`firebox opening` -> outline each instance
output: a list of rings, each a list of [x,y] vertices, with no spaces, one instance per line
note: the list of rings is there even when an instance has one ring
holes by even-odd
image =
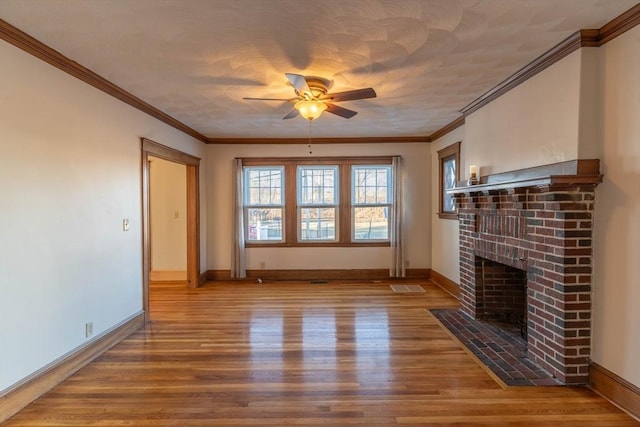
[[[527,277],[525,271],[487,259],[478,257],[481,265],[479,285],[480,301],[478,315],[480,319],[493,323],[501,329],[514,335],[520,335],[526,343],[527,337]]]

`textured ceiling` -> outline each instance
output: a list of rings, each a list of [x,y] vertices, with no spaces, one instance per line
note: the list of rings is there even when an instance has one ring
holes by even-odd
[[[313,137],[383,137],[429,135],[460,116],[460,109],[579,29],[598,28],[639,2],[635,0],[193,0],[0,0],[0,17],[11,24],[208,137],[229,138],[286,138],[307,137],[310,129],[304,119],[281,120],[293,105],[285,102],[243,101],[243,97],[290,98],[294,93],[283,73],[287,72],[324,77],[332,81],[333,92],[369,87],[375,88],[378,98],[339,103],[360,113],[349,120],[325,113],[312,126]]]

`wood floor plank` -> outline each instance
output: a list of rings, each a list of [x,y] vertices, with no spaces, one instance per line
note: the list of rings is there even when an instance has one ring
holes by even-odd
[[[410,425],[635,426],[640,424],[588,389],[565,387],[514,387],[503,389],[424,309],[457,307],[458,301],[436,286],[425,281],[416,281],[426,292],[406,295],[392,292],[388,283],[355,282],[317,285],[299,282],[253,284],[249,283],[215,282],[196,289],[175,285],[155,286],[150,290],[151,323],[122,342],[9,420],[4,426],[173,426],[276,425],[369,426]]]

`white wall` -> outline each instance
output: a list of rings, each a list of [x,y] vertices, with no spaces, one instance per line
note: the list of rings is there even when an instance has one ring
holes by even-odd
[[[149,192],[151,248],[151,271],[184,271],[186,280],[187,260],[187,233],[186,210],[187,203],[186,186],[186,166],[150,156],[149,179]]]
[[[469,165],[474,164],[480,168],[480,174],[485,175],[574,159],[578,158],[578,142],[580,83],[580,76],[582,61],[582,50],[578,50],[487,105],[466,117],[465,124],[466,133],[464,142],[461,148],[463,158],[461,179],[468,178]]]
[[[459,258],[459,224],[457,219],[441,219],[438,215],[440,191],[438,151],[450,145],[464,140],[465,129],[464,125],[434,141],[431,145],[431,206],[432,238],[431,242],[432,266],[433,270],[456,283],[460,283]],[[462,151],[463,142],[461,146],[461,158],[459,168],[464,162]],[[462,170],[459,176],[464,177]]]
[[[601,170],[604,175],[604,182],[597,187],[595,201],[594,245],[593,340],[592,360],[634,384],[640,387],[640,282],[638,270],[640,263],[640,25],[600,48],[602,52],[602,83],[604,90],[603,119],[604,137],[600,145]]]
[[[603,100],[602,71],[602,53],[604,49],[592,47],[581,49],[581,61],[582,59],[580,79],[578,143],[578,154],[576,158],[585,159],[600,158],[600,150],[603,140],[603,113],[602,104]]]
[[[409,268],[430,268],[431,263],[430,242],[431,237],[429,183],[431,178],[429,145],[424,143],[399,144],[332,144],[316,145],[312,146],[313,156],[351,156],[402,155],[408,179],[404,182],[404,204],[407,224],[406,251]],[[232,180],[233,157],[309,157],[307,145],[211,145],[209,149],[207,167],[208,173],[207,182],[209,190],[208,209],[208,268],[214,270],[229,270],[232,239],[231,232]],[[267,269],[372,269],[389,268],[390,255],[388,247],[362,248],[335,248],[253,248],[247,250],[247,269],[259,269],[262,261]]]
[[[85,322],[94,321],[95,336],[139,313],[142,307],[141,202],[141,137],[145,137],[200,157],[204,157],[204,145],[188,136],[64,73],[0,40],[0,212],[0,391],[7,388],[86,342]],[[122,232],[123,218],[131,219],[130,232]],[[203,184],[201,198],[207,193]]]

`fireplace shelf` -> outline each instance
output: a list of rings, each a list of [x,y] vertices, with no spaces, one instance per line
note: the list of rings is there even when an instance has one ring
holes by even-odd
[[[465,194],[479,192],[489,192],[495,190],[504,190],[520,188],[550,187],[557,186],[569,186],[596,185],[602,182],[602,176],[599,171],[599,159],[581,159],[551,164],[495,174],[480,177],[478,184],[469,185],[467,181],[459,181],[454,188],[447,190],[448,194]]]

